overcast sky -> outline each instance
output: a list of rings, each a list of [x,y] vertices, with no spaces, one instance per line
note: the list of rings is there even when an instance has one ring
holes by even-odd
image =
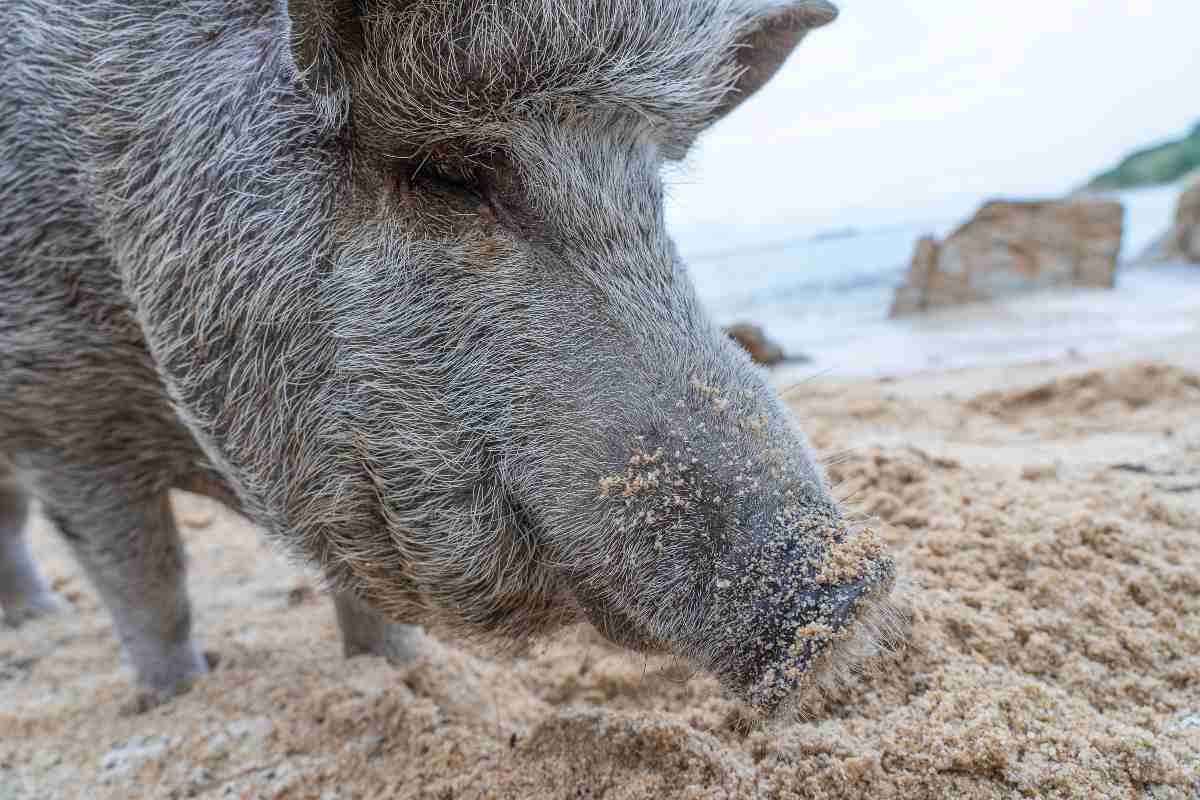
[[[842,0],[840,20],[812,34],[767,88],[710,131],[672,191],[674,220],[683,228],[730,221],[786,227],[800,233],[822,228],[923,221],[964,214],[985,196],[1054,194],[1069,190],[1136,147],[1182,134],[1200,119],[1200,0]]]

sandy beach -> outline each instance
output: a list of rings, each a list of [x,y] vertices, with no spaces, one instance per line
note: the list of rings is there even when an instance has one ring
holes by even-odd
[[[755,729],[713,681],[670,662],[621,653],[584,628],[570,630],[524,654],[501,656],[457,642],[431,641],[427,659],[399,669],[377,659],[342,660],[331,606],[304,571],[289,564],[240,518],[199,498],[179,495],[176,506],[191,553],[191,586],[200,641],[220,658],[215,671],[183,698],[138,717],[120,715],[130,680],[104,612],[62,544],[39,518],[32,533],[37,552],[71,609],[59,617],[0,632],[0,799],[65,798],[872,798],[1200,798],[1200,308],[1172,309],[1192,330],[1098,354],[1084,352],[1038,361],[879,377],[785,374],[790,399],[848,505],[875,516],[911,587],[904,598],[914,617],[908,649],[811,708],[808,718]]]

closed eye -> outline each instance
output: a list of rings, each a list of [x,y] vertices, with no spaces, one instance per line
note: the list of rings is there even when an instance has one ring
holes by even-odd
[[[423,185],[431,189],[469,196],[476,199],[485,201],[487,196],[487,186],[473,174],[467,174],[450,170],[430,158],[426,158],[413,173],[412,182],[418,185]]]
[[[418,176],[415,182],[426,184],[433,188],[463,194],[467,194],[480,199],[483,199],[483,187],[473,180],[457,176],[428,172]]]
[[[446,201],[469,202],[472,210],[515,231],[528,230],[535,222],[528,213],[520,213],[523,206],[514,187],[511,170],[504,167],[502,156],[491,152],[490,158],[469,160],[439,158],[436,154],[429,154],[401,179],[405,187],[429,193]]]

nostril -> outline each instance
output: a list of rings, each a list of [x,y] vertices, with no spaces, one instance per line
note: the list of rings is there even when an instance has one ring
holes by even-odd
[[[889,559],[881,559],[871,572],[848,584],[838,587],[833,593],[828,621],[831,628],[836,631],[842,629],[856,620],[864,600],[885,595],[890,591],[895,577],[894,563]]]
[[[901,614],[887,599],[895,581],[894,563],[887,557],[880,559],[868,573],[848,583],[819,589],[810,595],[810,607],[815,613],[802,624],[784,625],[777,640],[778,646],[769,658],[759,664],[762,668],[749,691],[749,699],[757,707],[771,716],[788,702],[799,698],[808,687],[836,684],[862,663],[883,653],[895,650],[903,639],[898,633]]]
[[[843,526],[793,525],[761,540],[759,547],[745,555],[743,574],[734,579],[728,605],[740,624],[732,627],[753,633],[750,639],[738,635],[731,643],[729,676],[744,698],[760,710],[771,715],[797,691],[821,681],[832,665],[864,661],[872,647],[858,639],[873,637],[861,622],[891,589],[895,574],[894,563],[883,553],[876,536],[868,529],[848,529]]]

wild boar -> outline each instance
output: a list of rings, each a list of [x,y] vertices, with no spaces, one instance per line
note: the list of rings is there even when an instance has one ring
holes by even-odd
[[[216,496],[260,525],[285,548],[319,566],[336,596],[346,652],[411,657],[420,645],[419,623],[522,639],[586,618],[613,640],[641,650],[669,650],[715,673],[734,694],[769,714],[816,675],[878,640],[868,616],[885,620],[894,567],[870,532],[848,526],[789,408],[703,309],[663,222],[664,166],[683,158],[699,135],[767,81],[806,34],[837,15],[824,0],[765,3],[748,0],[168,0],[8,0],[0,10],[0,416],[7,475],[0,518],[0,600],[13,621],[52,609],[56,603],[30,561],[22,530],[29,498],[37,498],[86,569],[136,670],[143,706],[175,696],[207,669],[191,631],[182,547],[167,497],[173,487]]]

